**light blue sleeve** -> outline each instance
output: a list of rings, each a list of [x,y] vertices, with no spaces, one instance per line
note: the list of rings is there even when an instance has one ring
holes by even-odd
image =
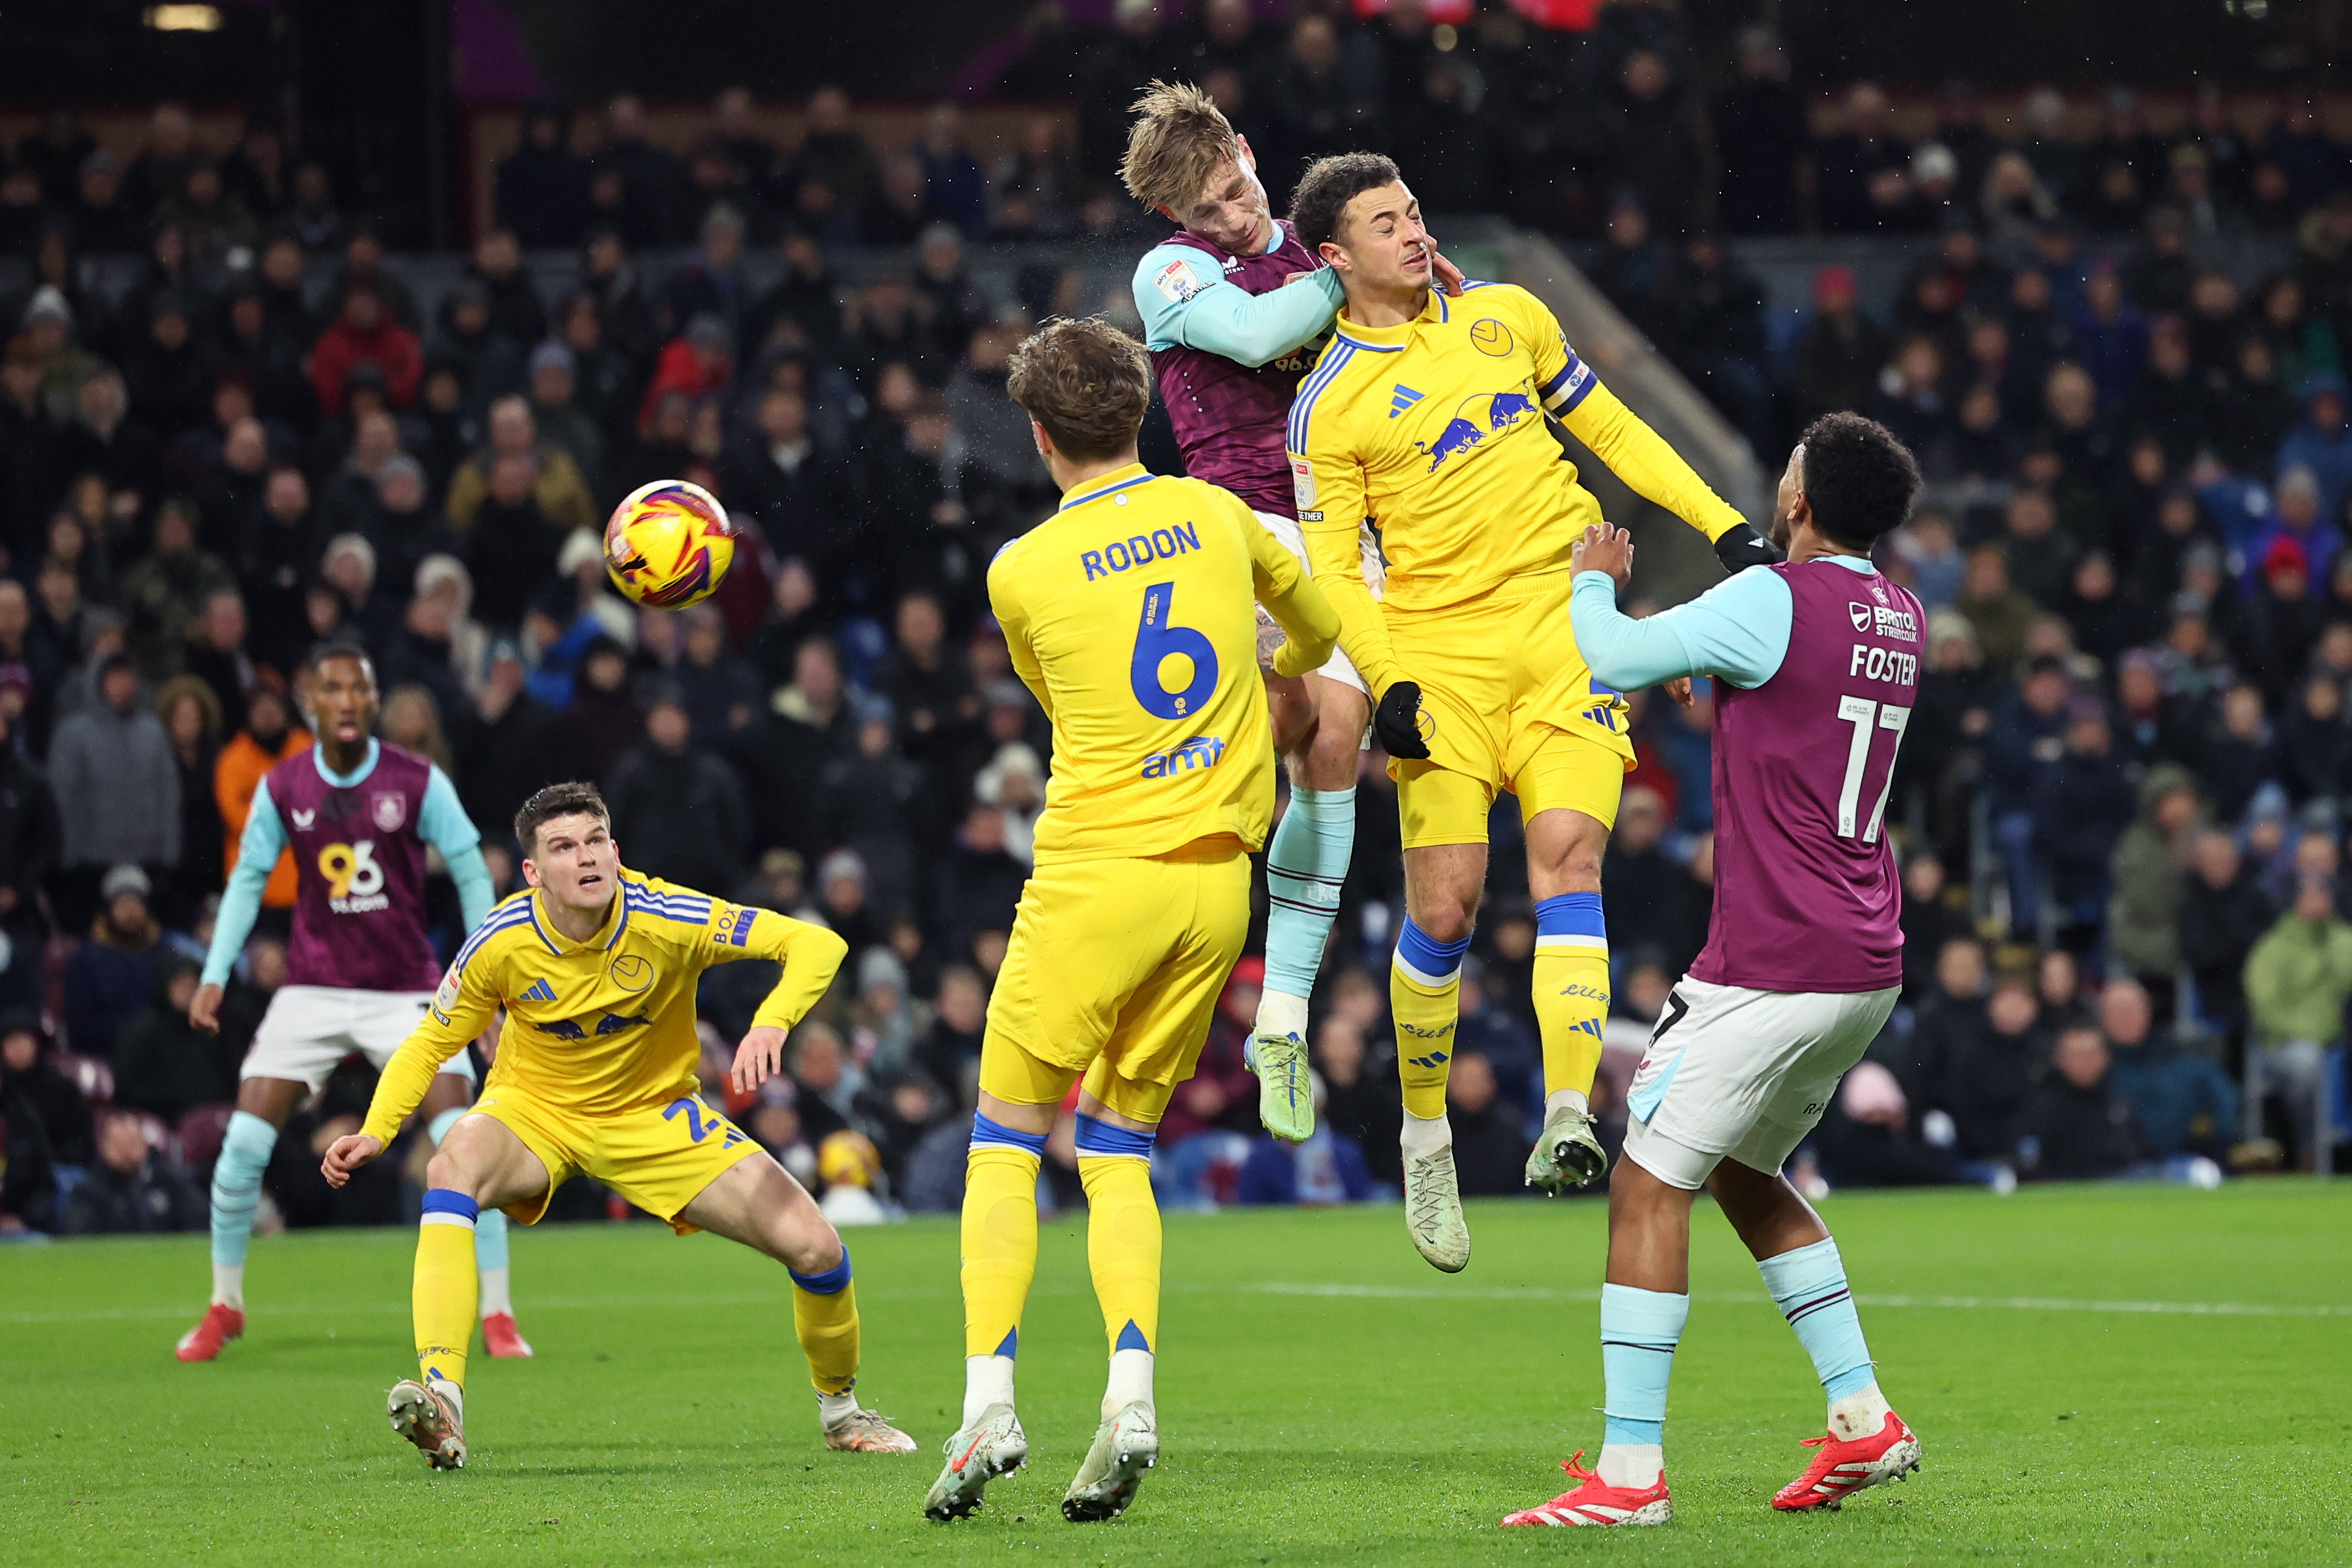
[[[1696,599],[1642,620],[1628,617],[1617,607],[1615,584],[1604,572],[1580,572],[1573,584],[1570,616],[1579,648],[1599,682],[1621,690],[1632,690],[1692,674],[1717,677],[1740,688],[1754,688],[1771,679],[1786,657],[1793,616],[1792,597],[1785,582],[1770,570],[1752,567],[1724,581]]]
[[[215,917],[212,941],[202,969],[202,984],[225,985],[257,920],[268,880],[286,844],[282,823],[271,799],[266,777],[257,786],[248,818],[240,837],[238,861],[227,879]]]
[[[448,869],[460,900],[462,920],[467,932],[477,930],[495,901],[492,879],[479,848],[480,834],[465,811],[451,781],[436,764],[431,771],[418,824],[421,836],[439,853]]]
[[[1336,274],[1327,268],[1307,275],[1306,280],[1255,296],[1224,279],[1212,259],[1200,250],[1167,244],[1146,254],[1132,279],[1133,299],[1144,323],[1148,348],[1183,346],[1219,354],[1255,368],[1316,338],[1331,325],[1344,299]]]

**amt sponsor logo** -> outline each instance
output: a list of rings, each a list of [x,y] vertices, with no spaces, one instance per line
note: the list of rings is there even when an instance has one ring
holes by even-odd
[[[1153,754],[1145,760],[1140,776],[1146,779],[1158,779],[1216,766],[1227,743],[1220,737],[1196,736],[1166,752]]]

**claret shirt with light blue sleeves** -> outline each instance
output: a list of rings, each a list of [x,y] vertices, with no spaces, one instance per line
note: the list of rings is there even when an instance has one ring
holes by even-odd
[[[1192,243],[1163,243],[1144,255],[1132,279],[1132,295],[1144,324],[1146,346],[1154,351],[1181,347],[1211,353],[1246,366],[1263,365],[1329,330],[1345,298],[1335,271],[1318,267],[1297,284],[1255,293],[1226,278],[1214,256]],[[1283,249],[1289,231],[1276,223],[1265,255]]]
[[[1748,689],[1769,681],[1786,658],[1793,620],[1793,596],[1779,573],[1752,565],[1689,602],[1643,619],[1629,617],[1618,608],[1616,584],[1607,574],[1593,569],[1579,573],[1572,583],[1571,619],[1578,647],[1599,682],[1624,692],[1687,676],[1706,675]],[[1866,557],[1833,555],[1822,557],[1862,576],[1874,575],[1878,568]]]
[[[224,890],[202,976],[203,984],[226,984],[256,921],[268,879],[289,840],[265,777],[257,789],[240,843],[238,861]],[[485,918],[495,901],[493,883],[479,848],[480,834],[465,811],[450,779],[434,765],[417,816],[417,834],[441,855],[457,891],[464,925],[469,932]],[[380,742],[371,739],[364,762],[347,774],[329,768],[321,746],[314,746],[310,757],[323,781],[338,788],[355,788],[373,773],[381,753]]]

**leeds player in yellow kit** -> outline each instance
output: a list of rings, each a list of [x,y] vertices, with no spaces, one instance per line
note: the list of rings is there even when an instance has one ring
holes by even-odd
[[[480,1208],[498,1207],[527,1225],[543,1215],[555,1188],[576,1172],[593,1176],[685,1234],[705,1228],[783,1262],[793,1277],[794,1330],[810,1365],[827,1447],[873,1452],[913,1452],[914,1441],[858,1405],[853,1391],[861,1339],[849,1258],[835,1231],[792,1176],[698,1095],[696,979],[711,964],[751,958],[782,961],[782,973],[740,1046],[732,1069],[738,1089],[750,1089],[775,1072],[785,1036],[831,984],[846,948],[834,932],[763,910],[732,904],[622,868],[604,803],[593,784],[560,783],[537,792],[519,812],[515,828],[532,889],[498,904],[459,952],[425,1017],[384,1068],[362,1131],[336,1141],[322,1163],[332,1186],[380,1154],[440,1067],[506,1009],[499,1052],[474,1110],[451,1127],[429,1163],[413,1289],[419,1378],[396,1384],[387,1404],[394,1427],[443,1469],[464,1465],[463,1382],[474,1307],[473,1223]]]
[[[1417,1248],[1440,1269],[1459,1270],[1470,1253],[1455,1182],[1444,1094],[1457,1019],[1458,973],[1486,874],[1488,813],[1498,789],[1518,796],[1538,925],[1533,990],[1543,1048],[1548,1116],[1527,1172],[1529,1183],[1553,1193],[1596,1179],[1605,1163],[1586,1108],[1608,1009],[1610,972],[1598,875],[1625,772],[1634,764],[1621,697],[1593,683],[1574,643],[1569,613],[1571,547],[1601,513],[1545,425],[1554,416],[1636,490],[1706,532],[1729,566],[1769,559],[1753,530],[1577,360],[1549,309],[1513,285],[1470,285],[1454,300],[1431,288],[1433,252],[1415,201],[1389,159],[1359,153],[1311,165],[1292,199],[1299,237],[1332,266],[1347,299],[1331,340],[1296,396],[1286,436],[1313,571],[1341,615],[1341,646],[1379,698],[1374,722],[1398,784],[1409,910],[1391,973],[1402,1090],[1407,1221]],[[1387,570],[1384,598],[1376,602],[1350,570],[1360,523],[1377,529]]]
[[[967,1384],[962,1420],[924,1510],[939,1521],[971,1514],[989,1480],[1024,1462],[1028,1447],[1013,1404],[1019,1324],[1036,1262],[1039,1159],[1065,1094],[1078,1083],[1076,1149],[1088,1204],[1088,1258],[1111,1354],[1100,1426],[1062,1506],[1070,1521],[1108,1520],[1126,1509],[1160,1449],[1152,1396],[1161,1235],[1148,1173],[1152,1138],[1174,1087],[1192,1073],[1218,995],[1242,950],[1249,918],[1250,854],[1265,843],[1274,806],[1274,756],[1258,667],[1255,601],[1288,633],[1272,663],[1286,677],[1319,667],[1330,653],[1338,616],[1297,561],[1232,493],[1200,481],[1153,477],[1136,459],[1136,437],[1150,396],[1151,373],[1143,347],[1103,321],[1063,321],[1046,325],[1013,355],[1008,392],[1031,416],[1034,443],[1064,497],[1058,510],[1000,552],[989,572],[989,592],[1015,668],[1053,722],[1052,770],[1034,857],[987,1017],[961,1228]]]

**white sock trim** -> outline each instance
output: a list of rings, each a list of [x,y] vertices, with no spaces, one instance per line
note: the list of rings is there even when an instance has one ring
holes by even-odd
[[[846,1419],[857,1410],[858,1403],[853,1387],[835,1394],[817,1393],[821,1425],[828,1427]]]
[[[478,1316],[485,1319],[498,1314],[511,1314],[510,1289],[510,1268],[506,1267],[478,1268]]]
[[[213,1281],[211,1302],[240,1310],[244,1309],[243,1284],[245,1267],[243,1263],[228,1264],[215,1262],[213,1266]]]
[[[1153,1384],[1155,1355],[1150,1352],[1131,1348],[1110,1352],[1105,1395],[1101,1406],[1101,1419],[1108,1421],[1127,1405],[1138,1402],[1150,1405],[1154,1403]]]
[[[1571,1089],[1559,1089],[1548,1094],[1545,1103],[1545,1112],[1547,1119],[1565,1108],[1573,1110],[1580,1113],[1590,1115],[1589,1102],[1586,1094]]]
[[[1605,1485],[1635,1489],[1646,1489],[1658,1483],[1663,1468],[1663,1449],[1660,1444],[1604,1444],[1594,1471]]]
[[[1442,1114],[1436,1118],[1423,1119],[1407,1110],[1403,1113],[1401,1132],[1401,1146],[1407,1154],[1418,1155],[1433,1153],[1452,1146],[1453,1139],[1449,1118]]]
[[[1277,1036],[1295,1035],[1303,1039],[1307,1032],[1309,1008],[1307,999],[1266,989],[1262,994],[1255,1023],[1255,1032]]]
[[[967,1378],[961,1424],[969,1426],[991,1404],[1013,1404],[1015,1361],[1011,1357],[989,1354],[966,1357],[965,1363]]]

